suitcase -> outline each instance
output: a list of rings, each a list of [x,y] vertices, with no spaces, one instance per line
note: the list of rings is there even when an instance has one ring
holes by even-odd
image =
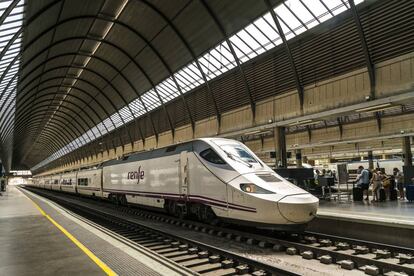
[[[386,195],[385,190],[386,189],[382,188],[379,190],[379,201],[385,201],[386,199]]]
[[[407,185],[406,188],[406,196],[407,200],[411,202],[414,201],[414,185]]]
[[[358,187],[354,187],[353,190],[353,200],[356,201],[362,201],[363,199],[363,192],[362,188]]]
[[[398,196],[398,193],[396,189],[391,189],[390,192],[390,201],[394,201],[397,200]]]

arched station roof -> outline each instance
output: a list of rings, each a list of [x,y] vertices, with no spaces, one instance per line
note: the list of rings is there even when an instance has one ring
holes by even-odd
[[[254,115],[256,102],[266,97],[296,88],[299,99],[303,102],[303,86],[320,78],[331,76],[350,69],[367,66],[370,73],[370,81],[375,82],[372,63],[389,55],[390,49],[378,49],[378,28],[394,28],[397,21],[393,16],[398,9],[413,10],[413,4],[407,1],[399,7],[390,1],[307,0],[269,1],[245,0],[239,1],[202,0],[22,0],[0,2],[4,7],[0,22],[0,106],[0,128],[1,158],[7,169],[28,168],[37,170],[54,161],[81,149],[92,154],[98,152],[98,144],[108,148],[146,138],[171,129],[173,135],[176,128],[185,124],[195,125],[195,121],[214,115],[219,122],[223,112],[242,105],[249,105]],[[1,31],[14,24],[10,35],[4,37]],[[401,51],[408,51],[408,43],[404,41]],[[325,59],[319,60],[324,51]],[[398,30],[404,33],[406,26]]]

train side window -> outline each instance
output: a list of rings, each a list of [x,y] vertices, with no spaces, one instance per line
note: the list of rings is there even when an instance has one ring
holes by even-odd
[[[78,186],[88,186],[88,178],[79,178],[78,181]]]
[[[216,164],[226,164],[226,162],[212,149],[210,148],[205,150],[199,153],[201,157],[209,162]]]

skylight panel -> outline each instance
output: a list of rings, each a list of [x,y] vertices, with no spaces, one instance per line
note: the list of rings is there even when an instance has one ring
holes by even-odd
[[[282,29],[284,30],[284,35],[288,36],[290,32],[294,32],[294,35],[298,35],[298,34],[303,32],[307,30],[306,29],[304,25],[297,19],[301,17],[299,17],[295,16],[285,5],[279,5],[275,10],[276,13],[281,20]]]
[[[104,135],[108,132],[103,122],[100,122],[96,127],[99,129],[102,134],[103,135]]]
[[[137,98],[129,104],[130,108],[136,117],[138,117],[146,113],[144,107],[139,99],[140,98]]]
[[[209,70],[221,72],[216,74],[218,74],[226,72],[228,70],[225,65],[226,61],[219,51],[216,48],[209,52],[206,58],[210,65],[209,68],[211,69]]]
[[[325,21],[332,17],[329,12],[324,6],[320,0],[301,0],[307,7],[307,8],[311,10],[314,15],[321,21],[319,22],[323,22]]]
[[[123,108],[119,110],[119,113],[122,119],[125,123],[130,121],[134,119],[134,118],[130,111],[128,106],[127,106],[123,107]]]
[[[325,1],[327,0],[322,0],[324,3],[333,14],[336,15],[346,10],[347,8],[341,0],[333,0]],[[347,1],[344,0],[345,3],[348,4]]]
[[[164,103],[178,96],[179,94],[178,89],[177,89],[175,84],[171,78],[164,80],[163,82],[156,86],[157,91]]]
[[[166,79],[160,84],[162,85],[171,92],[174,97],[178,97],[180,94],[177,86],[175,82],[172,77],[170,77]]]
[[[194,62],[189,65],[182,71],[184,71],[188,74],[192,76],[194,80],[195,79],[199,81],[198,82],[201,84],[204,83],[203,76],[202,78],[202,73],[200,72],[198,67],[197,67],[195,62]]]
[[[91,130],[94,135],[96,138],[100,136],[99,130],[97,126],[94,126]]]
[[[113,123],[110,118],[108,118],[104,120],[103,123],[108,131],[110,131],[114,129],[115,128],[113,124]]]
[[[197,86],[202,83],[202,79],[197,75],[187,68],[185,69],[187,70],[182,70],[177,73],[177,81],[179,80],[184,84],[182,85],[180,84],[181,88],[182,86],[182,91],[185,92],[189,91]]]
[[[192,89],[188,87],[195,87],[203,83],[204,81],[201,75],[199,75],[200,73],[197,67],[196,68],[193,62],[192,64],[191,64],[178,72],[176,73],[186,80],[189,84],[190,85],[186,85],[186,89],[183,89],[183,92],[187,92],[188,91]]]
[[[19,13],[14,12],[11,14],[5,19],[3,24],[8,25],[9,25],[9,22],[13,22],[16,26],[20,26],[21,24],[20,21],[23,17],[23,12],[19,12]],[[14,23],[20,23],[20,24],[16,24]]]
[[[6,25],[1,25],[0,28],[0,36],[10,35],[9,34],[15,35],[17,30],[18,30],[18,26],[14,26],[10,27]]]
[[[154,90],[152,88],[151,90],[143,94],[142,99],[145,103],[148,110],[152,110],[161,105],[161,104]]]
[[[214,69],[213,71],[210,67],[210,64],[207,59],[206,60],[204,56],[200,58],[199,57],[199,62],[205,74],[207,79],[209,80],[217,76],[217,72],[216,74]],[[213,67],[212,65],[211,67]]]
[[[261,48],[261,45],[250,35],[243,29],[244,30],[242,30],[236,34],[238,38],[244,42],[249,48],[250,50],[255,52],[255,55],[257,55],[257,49]]]
[[[12,2],[13,1],[3,1],[5,2],[0,2],[0,8],[1,10],[6,10]],[[1,14],[4,14],[2,13],[5,11],[1,12]]]
[[[256,22],[262,30],[266,34],[272,39],[272,41],[276,46],[282,43],[282,41],[277,31],[277,29],[273,19],[269,12],[262,17],[262,21],[259,21],[259,20]]]
[[[244,62],[248,60],[248,55],[250,54],[252,57],[255,56],[254,52],[250,49],[246,43],[237,36],[237,34],[230,37],[230,40],[232,44],[237,57],[242,61]]]
[[[115,112],[117,113],[114,113],[111,117],[111,119],[114,123],[116,128],[122,125],[123,123],[122,119],[119,114],[120,113]]]
[[[94,137],[92,138],[96,139],[96,136],[92,130],[93,129],[90,129],[86,132],[89,137]]]
[[[184,72],[178,72],[180,73],[176,73],[175,76],[176,79],[183,92],[188,92],[186,91],[191,90],[192,86],[193,87],[195,86],[190,83],[192,82],[187,79],[189,78],[184,77],[184,74],[181,74]]]
[[[224,42],[217,46],[216,49],[222,56],[226,61],[224,61],[225,64],[228,69],[234,68],[237,64],[235,58],[230,50],[229,46],[228,46],[227,42]]]

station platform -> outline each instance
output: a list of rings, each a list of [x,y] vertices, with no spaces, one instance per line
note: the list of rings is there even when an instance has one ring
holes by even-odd
[[[167,263],[144,248],[137,248],[130,245],[125,241],[96,228],[57,205],[45,199],[26,191],[22,192],[18,187],[8,186],[8,190],[0,198],[0,275],[149,275],[190,275],[186,271]]]
[[[360,202],[352,202],[325,201],[321,200],[316,219],[310,223],[308,230],[316,232],[352,237],[356,239],[363,239],[381,243],[387,243],[393,245],[410,247],[414,248],[414,242],[412,239],[412,233],[414,233],[414,204],[404,200],[379,202],[364,201]]]

